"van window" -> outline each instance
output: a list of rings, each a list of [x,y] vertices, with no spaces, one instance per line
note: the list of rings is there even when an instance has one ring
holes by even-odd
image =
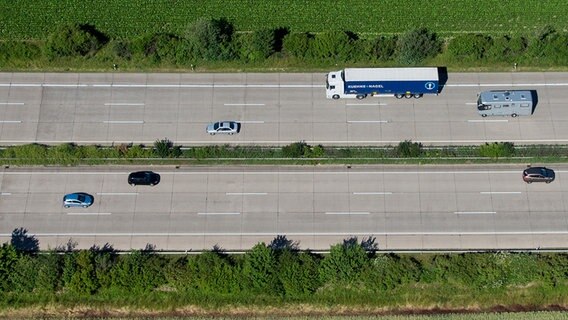
[[[498,104],[493,106],[495,107],[493,108],[499,108],[502,106]]]
[[[331,89],[333,89],[331,90],[335,89],[335,86],[333,85],[331,85],[330,88]]]
[[[527,103],[521,103],[521,105],[519,106],[523,107],[527,107],[531,106]]]
[[[509,105],[508,104],[504,104],[503,107],[509,107]]]

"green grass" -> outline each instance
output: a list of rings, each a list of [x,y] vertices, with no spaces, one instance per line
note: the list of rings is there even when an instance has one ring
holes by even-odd
[[[507,33],[529,33],[549,23],[559,30],[568,29],[568,2],[564,0],[388,0],[375,1],[363,0],[340,1],[318,0],[264,0],[260,1],[244,0],[88,0],[0,0],[0,39],[42,39],[57,26],[66,23],[89,23],[110,36],[129,37],[148,32],[163,32],[182,33],[188,24],[200,17],[209,18],[227,17],[240,31],[255,30],[268,27],[288,27],[293,31],[303,31],[318,32],[330,30],[347,30],[359,33],[398,33],[422,26],[443,34],[463,32]]]

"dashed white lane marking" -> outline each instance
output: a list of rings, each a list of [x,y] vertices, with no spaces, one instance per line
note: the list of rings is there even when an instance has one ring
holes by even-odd
[[[460,212],[454,212],[454,214],[461,215],[477,215],[492,214],[496,214],[496,212],[494,211],[462,211]]]
[[[500,122],[505,123],[509,122],[509,120],[467,120],[467,122],[472,123],[496,123]]]
[[[199,212],[196,214],[201,215],[239,215],[242,213],[238,212]]]
[[[354,103],[347,103],[346,106],[383,106],[388,105],[385,103],[358,103],[360,104]]]
[[[0,194],[0,195],[4,196],[8,196],[12,194],[9,192],[3,192],[1,193]]]
[[[350,120],[346,122],[349,123],[388,123],[388,121],[386,120]]]
[[[0,105],[24,105],[24,103],[22,102],[0,102]]]
[[[368,215],[371,213],[367,212],[325,212],[326,215]]]
[[[106,103],[103,105],[108,106],[143,106],[146,104],[142,103]]]
[[[142,120],[105,120],[107,121],[103,121],[103,123],[110,124],[142,124],[145,122]]]
[[[82,212],[84,213],[78,212],[70,212],[66,214],[69,215],[75,215],[73,216],[88,215],[90,216],[95,215],[109,215],[113,214],[109,212],[103,212],[99,213],[95,212],[89,213],[91,212]]]
[[[392,192],[353,192],[354,195],[388,195],[392,194]]]
[[[101,192],[99,193],[95,193],[98,195],[137,195],[140,193],[117,193],[119,192],[113,193],[109,193]]]
[[[267,195],[267,193],[263,192],[251,192],[247,193],[226,193],[226,195]]]
[[[223,105],[228,106],[265,106],[265,104],[261,103],[226,103]]]
[[[19,120],[0,120],[0,123],[12,124],[21,123],[23,122]]]
[[[521,192],[514,191],[510,192],[500,192],[494,191],[496,192],[480,192],[480,194],[521,194]]]

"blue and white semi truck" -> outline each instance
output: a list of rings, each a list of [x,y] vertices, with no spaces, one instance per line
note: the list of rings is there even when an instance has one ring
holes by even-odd
[[[352,98],[363,99],[368,96],[390,94],[394,95],[397,98],[419,98],[426,94],[439,94],[439,77],[438,68],[434,67],[422,67],[420,68],[347,68],[343,70],[328,73],[326,77],[326,97],[329,99]]]

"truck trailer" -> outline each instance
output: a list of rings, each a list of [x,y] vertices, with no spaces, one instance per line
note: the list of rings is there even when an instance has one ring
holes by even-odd
[[[496,90],[492,91],[485,91],[478,94],[477,106],[478,112],[482,117],[491,116],[509,116],[516,117],[520,115],[531,115],[533,111],[533,106],[534,104],[532,92],[529,90]]]
[[[397,98],[419,98],[426,94],[439,94],[439,77],[438,68],[432,67],[424,67],[422,68],[347,68],[343,70],[328,73],[326,76],[326,97],[329,99],[352,98],[363,99],[368,96],[381,95],[385,94],[389,95],[393,95]]]

